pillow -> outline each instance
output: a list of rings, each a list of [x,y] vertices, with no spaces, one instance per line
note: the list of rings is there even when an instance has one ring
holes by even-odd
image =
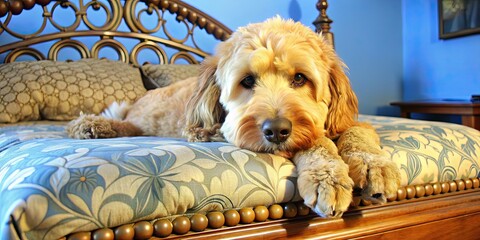
[[[174,82],[188,78],[196,76],[199,74],[200,65],[196,64],[191,65],[169,64],[162,65],[152,64],[147,64],[140,67],[145,88],[150,89],[158,88],[167,86]]]
[[[0,123],[13,123],[21,121],[45,119],[50,120],[71,120],[77,117],[80,112],[99,114],[106,106],[115,101],[121,101],[132,102],[146,93],[139,70],[123,62],[104,59],[83,59],[75,62],[57,62],[48,60],[28,62],[15,62],[0,65]]]

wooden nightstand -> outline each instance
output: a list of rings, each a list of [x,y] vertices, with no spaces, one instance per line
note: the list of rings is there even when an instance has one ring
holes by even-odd
[[[401,116],[406,118],[410,118],[412,113],[439,114],[443,114],[460,115],[462,120],[462,124],[476,129],[480,131],[480,102],[462,101],[452,101],[428,100],[426,101],[417,101],[395,102],[389,104],[391,105],[400,107],[401,111]]]

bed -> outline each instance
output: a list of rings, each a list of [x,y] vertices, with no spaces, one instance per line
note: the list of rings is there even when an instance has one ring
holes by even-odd
[[[0,239],[95,239],[212,238],[273,239],[289,237],[327,239],[377,238],[390,239],[451,238],[461,235],[463,239],[476,239],[480,234],[480,181],[480,131],[456,124],[377,116],[360,115],[358,119],[371,123],[379,132],[382,147],[388,152],[401,170],[402,182],[396,196],[383,205],[374,204],[356,197],[342,218],[323,219],[310,212],[302,203],[296,189],[296,171],[293,162],[278,156],[251,152],[223,142],[191,143],[178,139],[145,136],[108,139],[80,140],[67,138],[65,124],[82,112],[99,113],[112,101],[133,101],[147,91],[198,74],[198,64],[208,54],[199,42],[211,44],[227,39],[232,32],[228,27],[192,6],[177,0],[111,1],[86,1],[14,0],[0,3],[0,154]],[[320,13],[314,24],[333,43],[326,0],[319,0],[316,6]],[[26,33],[18,18],[37,19],[29,22],[35,30]]]

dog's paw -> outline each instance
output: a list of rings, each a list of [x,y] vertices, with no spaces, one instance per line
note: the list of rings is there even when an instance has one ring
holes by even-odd
[[[115,137],[117,134],[112,128],[111,124],[104,118],[100,116],[81,114],[78,118],[73,120],[67,125],[66,130],[69,137],[79,139],[87,139],[106,138]]]
[[[361,189],[362,198],[377,203],[385,203],[388,198],[393,197],[397,194],[397,190],[400,184],[400,173],[398,168],[394,162],[384,155],[361,152],[355,152],[343,157],[348,164],[350,169],[349,175],[353,179],[355,188]]]
[[[304,198],[304,203],[319,215],[323,217],[341,217],[344,212],[348,209],[352,200],[353,181],[348,174],[348,166],[341,160],[332,159],[312,162],[309,166],[303,169],[299,169],[299,175],[297,180],[299,193]]]

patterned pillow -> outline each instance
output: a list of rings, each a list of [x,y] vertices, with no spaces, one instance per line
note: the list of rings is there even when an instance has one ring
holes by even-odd
[[[167,86],[172,83],[181,80],[191,77],[198,76],[199,72],[200,65],[191,65],[169,64],[162,65],[150,64],[146,64],[141,67],[142,77],[143,77],[144,85],[147,89],[152,89]]]
[[[78,116],[80,112],[97,114],[114,101],[134,101],[146,92],[138,69],[122,62],[103,59],[84,59],[74,62],[56,62],[52,61],[16,62],[0,65],[0,123],[12,123],[21,121],[45,119],[50,120],[71,120]]]

